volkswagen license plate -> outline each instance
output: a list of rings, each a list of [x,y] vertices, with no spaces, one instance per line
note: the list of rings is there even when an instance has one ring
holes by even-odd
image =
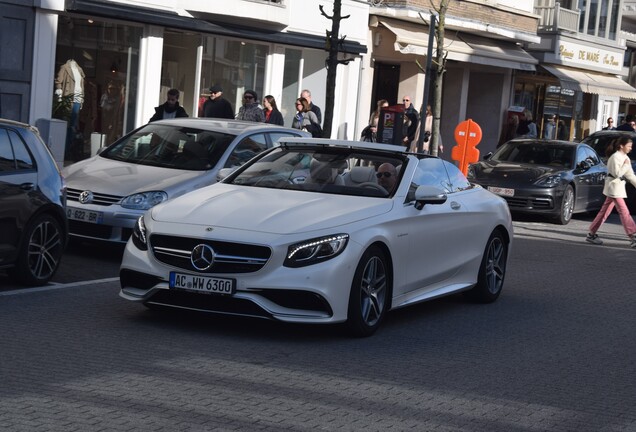
[[[103,223],[103,213],[101,212],[84,210],[77,208],[67,206],[66,212],[67,214],[67,218],[71,220],[81,221],[90,223],[99,224]]]
[[[512,197],[515,193],[515,190],[510,188],[505,188],[488,186],[489,187],[487,189],[491,192],[499,195]]]
[[[236,289],[236,279],[231,279],[219,278],[186,274],[174,272],[170,272],[169,283],[169,287],[172,289],[184,289],[207,293],[225,294],[228,295],[234,294]]]

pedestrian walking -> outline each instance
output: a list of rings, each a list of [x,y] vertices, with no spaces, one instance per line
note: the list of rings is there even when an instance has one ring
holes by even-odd
[[[223,96],[223,88],[219,85],[215,85],[209,88],[210,95],[208,100],[203,105],[203,116],[206,117],[217,118],[234,119],[234,111],[229,101],[226,100]]]
[[[240,120],[258,122],[265,122],[265,115],[262,108],[258,103],[257,93],[253,90],[245,90],[243,98],[243,105],[239,108],[239,112],[236,118]]]
[[[274,124],[282,126],[284,125],[284,120],[281,112],[278,110],[275,98],[272,95],[268,95],[263,98],[263,111],[265,115],[265,123]]]
[[[614,126],[614,121],[612,117],[608,117],[607,122],[607,126],[601,129],[604,130],[614,130],[617,128],[615,127]]]
[[[180,93],[178,89],[174,88],[167,91],[167,98],[165,102],[157,107],[155,107],[155,114],[150,118],[149,122],[165,119],[188,117],[187,113],[183,107],[179,105],[179,95]]]
[[[636,176],[633,171],[630,159],[628,155],[632,149],[633,144],[629,135],[623,135],[617,139],[608,147],[607,156],[609,156],[607,163],[607,167],[608,173],[606,177],[603,192],[606,198],[599,212],[590,226],[586,241],[590,243],[600,245],[603,243],[597,233],[600,227],[605,221],[611,213],[614,207],[616,207],[622,225],[630,240],[630,248],[636,248],[636,224],[630,214],[624,200],[627,196],[625,186],[626,180],[636,187]]]
[[[312,97],[311,93],[308,89],[304,89],[301,93],[300,97],[306,99],[309,105],[309,110],[313,112],[317,118],[318,124],[322,125],[322,115],[320,107],[319,107],[312,102]]]

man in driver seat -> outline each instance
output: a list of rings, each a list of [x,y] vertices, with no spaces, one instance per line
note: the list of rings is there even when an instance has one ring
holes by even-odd
[[[387,162],[380,165],[376,173],[376,177],[378,178],[378,184],[386,189],[387,192],[391,193],[396,185],[397,177],[397,170],[392,164]]]

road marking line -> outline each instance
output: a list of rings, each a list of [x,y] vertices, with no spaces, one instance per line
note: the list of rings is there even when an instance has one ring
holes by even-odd
[[[49,291],[68,288],[72,288],[82,286],[102,283],[113,282],[119,280],[119,277],[115,277],[113,278],[109,278],[93,280],[63,284],[57,283],[52,283],[55,285],[49,286],[38,287],[32,288],[25,288],[17,290],[4,291],[0,291],[0,296],[6,296],[26,294],[37,292]]]

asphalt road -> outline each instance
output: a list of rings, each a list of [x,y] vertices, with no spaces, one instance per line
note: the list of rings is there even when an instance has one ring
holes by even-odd
[[[636,340],[634,265],[636,257],[614,217],[600,232],[607,243],[600,247],[582,241],[590,218],[582,217],[565,227],[527,220],[515,222],[515,244],[503,294],[494,305],[477,305],[465,302],[460,295],[390,312],[384,326],[370,339],[349,339],[336,327],[287,325],[257,320],[202,316],[189,313],[157,313],[118,298],[118,284],[110,272],[118,267],[117,252],[96,248],[94,254],[106,254],[102,261],[81,249],[68,259],[54,284],[42,289],[12,289],[0,286],[0,431],[308,431],[321,430],[508,431],[636,431]]]

